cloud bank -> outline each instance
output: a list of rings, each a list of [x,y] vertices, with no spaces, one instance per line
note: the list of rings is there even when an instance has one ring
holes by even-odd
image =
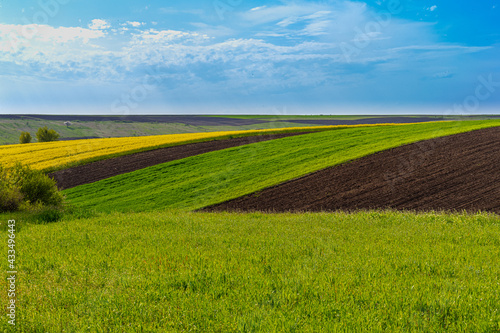
[[[117,25],[102,17],[91,20],[86,27],[55,27],[47,25],[22,25],[0,24],[0,78],[5,81],[12,79],[34,83],[43,81],[62,82],[84,85],[114,86],[109,92],[123,89],[124,81],[130,88],[144,81],[145,77],[156,83],[150,100],[161,103],[167,100],[185,102],[193,101],[217,103],[227,98],[242,101],[254,101],[260,98],[264,102],[283,103],[299,96],[302,103],[346,103],[353,100],[360,103],[382,103],[386,101],[436,101],[439,97],[432,92],[441,88],[428,82],[449,82],[447,89],[459,88],[466,81],[477,75],[477,68],[461,72],[458,65],[476,53],[486,53],[493,47],[468,45],[445,42],[435,30],[433,22],[421,22],[402,19],[397,15],[402,8],[387,5],[374,9],[361,2],[341,1],[333,4],[297,2],[256,7],[234,13],[225,26],[193,21],[189,30],[162,29],[151,23],[133,20]],[[447,90],[440,97],[451,100],[452,96]],[[427,9],[433,11],[438,7],[432,6]]]

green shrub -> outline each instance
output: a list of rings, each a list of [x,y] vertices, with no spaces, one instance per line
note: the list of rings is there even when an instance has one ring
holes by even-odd
[[[39,128],[36,134],[36,135],[38,142],[45,142],[56,141],[59,137],[60,136],[55,130],[49,129],[46,126],[42,128]]]
[[[24,196],[24,200],[30,203],[40,203],[47,206],[57,206],[61,204],[63,200],[62,194],[58,190],[55,181],[47,176],[41,171],[32,169],[28,166],[18,164],[13,168],[13,172],[16,177],[16,181],[19,187],[20,191]]]
[[[31,167],[17,163],[14,167],[6,168],[0,166],[0,211],[13,211],[21,209],[25,209],[29,210],[32,207],[50,207],[57,208],[62,206],[63,200],[63,195],[57,190],[56,182],[41,171],[31,169]]]
[[[22,144],[29,143],[31,142],[32,138],[29,132],[22,132],[20,136],[20,143]]]
[[[23,196],[17,188],[9,188],[6,183],[0,182],[0,212],[5,211],[9,211],[9,212],[18,210],[23,201]]]

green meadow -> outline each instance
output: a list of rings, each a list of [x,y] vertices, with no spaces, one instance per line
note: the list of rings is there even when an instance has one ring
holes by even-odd
[[[0,252],[5,254],[1,266],[6,277],[9,270],[7,221],[15,218],[16,324],[14,329],[6,316],[9,299],[7,281],[0,290],[0,302],[5,310],[0,320],[0,331],[37,332],[500,332],[500,216],[486,213],[469,213],[374,211],[290,214],[240,213],[201,213],[194,210],[270,186],[318,170],[400,145],[492,126],[500,126],[500,120],[489,121],[446,122],[398,126],[345,128],[280,139],[217,151],[159,165],[64,191],[68,202],[64,212],[0,213]]]
[[[17,327],[18,332],[383,332],[500,332],[500,221],[498,216],[485,214],[470,215],[433,213],[421,214],[390,212],[270,214],[189,213],[182,211],[156,211],[145,213],[99,213],[87,218],[64,217],[60,222],[48,224],[22,223],[16,233],[18,274]],[[1,252],[7,253],[6,231],[2,231]],[[0,289],[1,304],[7,304],[6,287]],[[2,315],[0,330],[8,331],[7,319]],[[3,226],[10,216],[1,214]],[[2,269],[8,269],[4,259]]]
[[[393,126],[346,128],[280,139],[237,147],[195,156],[154,166],[63,191],[70,203],[78,207],[95,209],[99,211],[143,211],[167,208],[194,210],[254,192],[309,173],[394,147],[431,138],[469,131],[476,129],[500,125],[500,120],[490,121],[446,122]]]

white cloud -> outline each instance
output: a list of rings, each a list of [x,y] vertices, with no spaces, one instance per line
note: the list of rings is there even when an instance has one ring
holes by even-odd
[[[260,37],[286,37],[289,35],[285,33],[284,33],[264,32],[259,32],[258,34],[257,32],[255,36]]]
[[[80,42],[87,44],[89,40],[103,37],[104,33],[101,31],[88,29],[77,27],[60,27],[56,28],[46,25],[39,25],[35,24],[25,25],[16,25],[0,24],[0,50],[4,52],[16,53],[21,49],[36,51],[36,47],[40,47],[40,51],[45,50],[40,45],[52,45],[52,47],[72,42]]]
[[[211,26],[204,23],[191,23],[197,31],[162,30],[158,28],[146,29],[141,22],[130,21],[116,29],[116,33],[104,30],[110,27],[108,22],[98,19],[91,22],[92,29],[73,27],[55,27],[35,25],[37,32],[32,38],[24,38],[22,33],[30,30],[30,26],[0,25],[0,64],[10,64],[27,75],[43,78],[61,78],[70,77],[75,80],[127,81],[141,79],[146,68],[151,69],[158,77],[169,77],[173,84],[185,80],[186,85],[213,80],[229,80],[227,86],[238,86],[232,80],[238,81],[243,87],[250,78],[253,83],[259,82],[254,88],[283,84],[301,86],[305,81],[313,85],[336,80],[352,64],[360,64],[363,71],[375,71],[384,66],[399,69],[403,63],[423,59],[436,59],[480,51],[484,49],[457,45],[440,43],[432,24],[408,21],[393,17],[388,23],[372,29],[378,24],[370,8],[358,2],[345,2],[338,6],[312,4],[308,6],[297,3],[274,7],[264,7],[235,16],[242,23],[229,28],[222,26]],[[341,43],[349,43],[356,52],[347,59],[341,48]],[[238,29],[255,31],[253,35],[238,35]],[[17,36],[20,41],[16,50],[12,46],[12,36]],[[356,73],[361,79],[365,73]]]
[[[295,17],[301,17],[313,14],[326,9],[327,7],[323,5],[313,4],[292,4],[288,5],[285,5],[270,7],[265,6],[261,7],[256,7],[256,9],[240,14],[242,20],[255,25],[286,20]]]
[[[260,36],[275,34],[296,38],[314,37],[326,35],[335,35],[342,36],[342,39],[347,40],[352,39],[352,37],[344,38],[355,28],[368,19],[373,19],[368,16],[368,8],[365,3],[344,1],[338,2],[335,6],[324,4],[296,2],[284,5],[269,7],[255,12],[251,11],[240,14],[240,20],[243,24],[249,24],[262,30],[256,33]]]
[[[437,9],[437,6],[435,5],[432,6],[427,9],[432,12],[433,11]]]
[[[302,35],[313,36],[326,35],[329,30],[330,27],[332,22],[329,20],[321,20],[310,23],[299,33]]]
[[[492,48],[488,46],[482,47],[471,47],[452,44],[434,44],[430,45],[413,45],[401,47],[397,47],[389,50],[390,51],[406,51],[410,50],[411,51],[415,50],[420,51],[460,51],[466,53],[476,52],[490,49]]]
[[[287,27],[296,23],[300,21],[300,18],[298,17],[289,17],[277,23],[278,26],[283,27]]]
[[[303,18],[310,20],[319,18],[323,18],[323,17],[327,16],[333,12],[330,11],[318,11],[313,14],[306,16]]]
[[[16,77],[26,76],[31,78],[58,79],[70,75],[76,79],[89,78],[97,79],[107,77],[111,77],[110,73],[115,71],[110,58],[112,54],[107,50],[103,49],[89,42],[105,37],[104,31],[87,29],[78,27],[53,27],[45,25],[10,25],[0,24],[0,61],[7,64],[17,71]]]
[[[124,35],[126,32],[130,30],[130,29],[126,27],[122,27],[119,29],[112,29],[111,31],[114,33],[119,33],[120,35]]]
[[[221,62],[225,63],[230,67],[236,64],[252,63],[265,61],[274,62],[320,59],[330,59],[335,56],[330,55],[332,48],[330,44],[311,42],[306,42],[291,46],[280,46],[257,39],[230,39],[222,42],[214,43],[212,38],[202,34],[168,30],[160,31],[151,29],[141,34],[135,35],[127,48],[123,49],[123,53],[127,68],[132,68],[145,65],[152,66],[187,66],[191,64],[208,64]]]
[[[198,22],[193,22],[195,23],[191,23],[191,25],[197,28],[199,32],[205,35],[213,37],[225,37],[234,36],[235,32],[234,30],[226,26],[218,25],[220,26],[212,26],[204,23]]]
[[[92,30],[102,30],[110,28],[111,26],[106,20],[100,19],[93,19],[89,25],[87,26]]]
[[[195,32],[187,32],[172,30],[165,30],[147,29],[149,30],[142,31],[138,34],[134,35],[132,42],[132,44],[149,44],[153,43],[158,44],[170,44],[173,42],[177,43],[182,42],[199,43],[204,42],[210,39],[210,37],[206,35]]]
[[[141,26],[146,24],[144,22],[128,21],[127,20],[126,24],[130,25],[136,28],[140,27]]]

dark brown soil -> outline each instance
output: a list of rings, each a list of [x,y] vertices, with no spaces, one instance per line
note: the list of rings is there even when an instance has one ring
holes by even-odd
[[[416,143],[381,152],[352,162],[319,171],[265,190],[206,208],[205,211],[264,211],[268,212],[305,211],[328,211],[343,210],[352,211],[364,209],[389,209],[422,211],[435,210],[476,212],[480,210],[500,214],[500,126]]]
[[[89,183],[155,165],[213,151],[254,143],[309,133],[308,132],[294,133],[270,134],[204,142],[177,146],[153,150],[100,161],[55,172],[49,174],[57,183],[58,188],[62,190]]]

